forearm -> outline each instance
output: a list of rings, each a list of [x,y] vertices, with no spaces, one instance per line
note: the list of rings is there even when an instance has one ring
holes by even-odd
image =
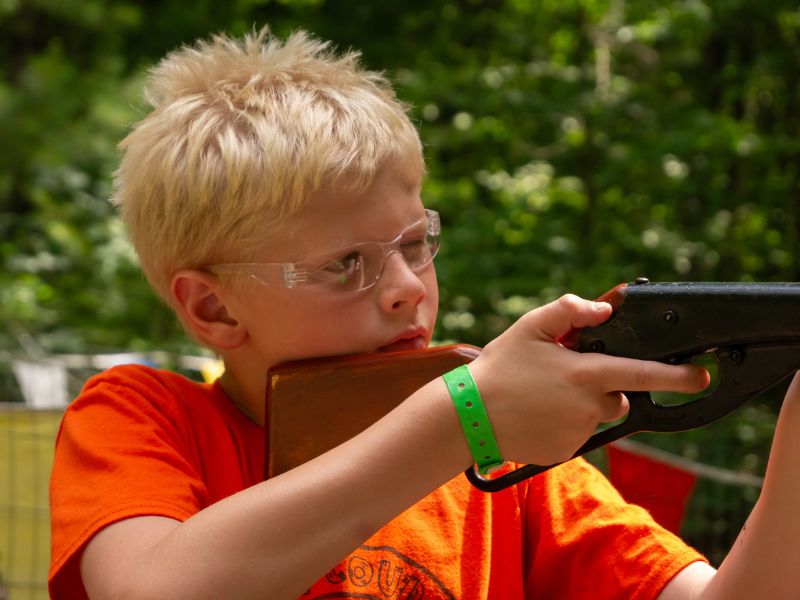
[[[769,598],[773,600],[800,598],[800,513],[798,509],[800,501],[800,437],[795,433],[800,430],[800,408],[798,404],[798,382],[794,381],[783,408],[776,431],[762,494],[740,535],[718,572],[701,597],[705,599]]]
[[[686,598],[705,600],[749,600],[753,598],[769,598],[773,600],[794,599],[800,597],[800,516],[797,509],[800,504],[800,438],[795,433],[800,430],[800,383],[796,378],[787,394],[775,434],[762,494],[737,540],[718,571],[714,573],[706,569],[689,569],[677,577],[660,598],[667,600]]]
[[[424,387],[396,410],[362,434],[305,465],[218,502],[174,528],[149,549],[145,548],[128,562],[124,573],[113,579],[132,596],[182,598],[255,597],[296,598],[383,525],[460,472],[471,462],[455,412],[442,382],[437,380]]]

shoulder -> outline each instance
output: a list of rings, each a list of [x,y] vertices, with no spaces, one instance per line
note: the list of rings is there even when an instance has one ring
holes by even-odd
[[[245,416],[231,401],[217,382],[210,384],[192,380],[178,373],[142,365],[125,365],[109,369],[89,379],[78,397],[67,407],[56,441],[57,454],[63,454],[70,446],[80,452],[104,450],[115,454],[123,445],[139,455],[152,448],[174,449],[197,460],[214,448],[220,453],[223,443],[236,455],[248,453],[242,449],[251,448],[257,454],[263,454],[263,429]]]
[[[192,381],[178,374],[140,365],[126,365],[109,369],[88,380],[79,396],[67,407],[56,441],[50,487],[52,568],[51,577],[55,589],[66,589],[79,583],[77,558],[86,543],[97,532],[116,521],[148,515],[184,520],[211,502],[207,481],[202,478],[207,470],[202,448],[213,447],[197,435],[205,433],[195,425],[203,418],[212,425],[216,420],[203,407],[218,404],[214,398],[214,387]]]
[[[583,458],[575,458],[531,479],[526,497],[528,510],[534,510],[538,513],[547,515],[548,520],[569,529],[580,523],[589,528],[615,527],[619,526],[649,529],[658,528],[649,513],[639,506],[628,503],[620,493],[599,469]]]
[[[78,396],[66,409],[56,441],[57,450],[65,444],[72,444],[82,449],[89,445],[108,447],[123,443],[152,445],[170,440],[173,445],[188,443],[209,425],[199,429],[197,424],[225,421],[227,400],[219,387],[190,380],[180,374],[143,365],[124,365],[109,369],[89,379]]]
[[[209,386],[189,379],[181,374],[140,364],[130,364],[112,367],[88,379],[82,390],[78,400],[99,390],[118,390],[129,389],[133,392],[157,391],[164,392],[183,393],[190,391],[199,394],[207,394]]]
[[[114,367],[95,375],[87,381],[77,398],[68,406],[67,415],[99,408],[103,406],[116,412],[125,412],[126,408],[152,409],[161,412],[183,412],[185,406],[191,404],[194,409],[200,409],[210,403],[216,393],[215,386],[194,381],[180,374],[143,365],[133,364]]]
[[[657,524],[645,509],[627,502],[599,470],[583,459],[574,459],[532,479],[528,487],[526,502],[528,540],[534,547],[534,569],[539,579],[537,585],[549,590],[548,585],[554,585],[552,593],[565,581],[551,582],[544,572],[550,571],[563,573],[574,570],[576,582],[594,581],[593,590],[603,590],[595,598],[654,598],[669,580],[689,564],[703,560],[702,556],[674,535]],[[563,597],[585,597],[577,589]]]

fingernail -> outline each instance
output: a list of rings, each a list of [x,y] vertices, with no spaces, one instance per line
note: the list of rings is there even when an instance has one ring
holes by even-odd
[[[693,365],[694,375],[696,380],[698,384],[704,388],[708,386],[710,382],[710,375],[708,371],[704,368],[699,366]]]

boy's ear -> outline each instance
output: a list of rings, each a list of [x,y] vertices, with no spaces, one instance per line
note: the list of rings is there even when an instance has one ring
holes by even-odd
[[[229,350],[239,346],[247,339],[247,329],[233,316],[220,293],[219,283],[213,276],[202,271],[188,269],[179,271],[173,276],[171,288],[172,298],[179,316],[187,328],[203,343],[213,348]]]

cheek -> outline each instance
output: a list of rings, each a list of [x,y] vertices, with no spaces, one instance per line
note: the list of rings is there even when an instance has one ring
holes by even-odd
[[[259,351],[270,357],[272,362],[304,358],[318,354],[315,350],[327,336],[327,330],[336,319],[325,307],[321,307],[315,296],[291,290],[270,289],[262,291],[246,313],[247,327],[254,345]]]
[[[438,310],[438,303],[439,299],[438,290],[438,282],[435,269],[431,268],[428,272],[423,273],[421,277],[426,289],[426,296],[423,302],[427,308],[432,311],[432,318],[435,320]]]
[[[361,302],[346,301],[338,302],[326,301],[316,302],[310,301],[305,303],[301,310],[298,303],[290,308],[294,317],[290,335],[298,346],[298,350],[315,356],[347,352],[354,339],[359,339],[363,329],[367,327],[368,321],[364,307]],[[284,329],[289,325],[283,324]]]

